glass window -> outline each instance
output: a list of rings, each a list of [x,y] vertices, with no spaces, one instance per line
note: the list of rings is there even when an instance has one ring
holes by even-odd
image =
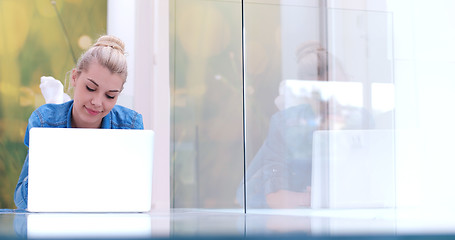
[[[171,136],[171,155],[173,207],[204,208],[241,208],[235,197],[237,189],[243,178],[243,104],[242,95],[243,91],[242,74],[242,33],[241,28],[242,24],[241,7],[240,1],[176,0],[171,7],[171,26],[175,26],[171,38],[173,42],[171,46],[171,70],[173,67],[171,86],[171,117],[173,126]]]
[[[278,208],[336,208],[395,207],[395,171],[393,118],[394,94],[392,73],[393,59],[389,22],[392,18],[388,13],[329,9],[325,5],[297,4],[274,4],[245,1],[244,8],[245,35],[246,137],[247,166],[246,177],[247,209]]]
[[[387,12],[336,9],[328,8],[324,1],[235,1],[175,0],[171,9],[171,26],[175,26],[172,35],[171,61],[173,65],[172,100],[172,155],[173,207],[257,209],[282,208],[336,208],[395,207],[394,95],[391,15]]]
[[[395,165],[393,120],[394,94],[392,67],[393,54],[391,44],[390,14],[382,12],[376,12],[329,9],[322,4],[314,6],[303,3],[272,3],[264,1],[244,1],[245,42],[246,132],[246,201],[248,209],[281,208],[336,208],[395,207]]]

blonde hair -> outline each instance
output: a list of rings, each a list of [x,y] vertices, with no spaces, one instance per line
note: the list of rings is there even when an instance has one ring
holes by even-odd
[[[95,44],[82,54],[77,63],[76,70],[79,74],[83,71],[87,71],[91,63],[95,60],[101,65],[107,68],[112,73],[119,74],[125,83],[127,76],[127,63],[124,49],[125,45],[122,40],[114,36],[109,35],[105,35],[98,38]]]
[[[296,52],[297,62],[297,78],[304,80],[332,81],[344,81],[348,80],[346,73],[343,68],[341,63],[338,59],[319,43],[315,41],[309,41],[304,43],[298,47]]]
[[[317,42],[309,41],[299,46],[296,52],[297,61],[298,67],[298,78],[308,80],[323,80],[327,81],[328,73],[328,52]]]

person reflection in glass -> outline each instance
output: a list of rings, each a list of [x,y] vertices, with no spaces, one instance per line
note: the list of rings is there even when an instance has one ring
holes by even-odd
[[[267,137],[249,165],[246,174],[247,208],[284,208],[311,207],[311,171],[313,132],[317,130],[330,129],[345,129],[368,128],[371,123],[367,114],[362,109],[346,106],[342,106],[333,98],[323,99],[320,91],[314,89],[302,95],[291,94],[292,86],[287,85],[288,81],[284,81],[280,83],[279,95],[275,100],[275,104],[280,110],[271,117]],[[346,77],[336,59],[332,56],[317,42],[306,42],[299,47],[296,52],[298,67],[298,82],[307,83],[325,81],[346,81]],[[237,202],[243,203],[243,181],[237,192]]]

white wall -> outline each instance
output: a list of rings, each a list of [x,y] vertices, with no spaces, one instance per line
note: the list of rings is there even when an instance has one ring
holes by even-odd
[[[455,112],[451,110],[451,97],[455,88],[454,74],[455,61],[452,57],[455,53],[455,32],[453,25],[455,18],[451,10],[455,8],[455,2],[450,0],[425,1],[421,0],[388,0],[387,5],[389,11],[394,13],[395,78],[397,89],[397,98],[396,127],[405,134],[397,135],[397,160],[400,168],[398,174],[403,177],[398,190],[408,194],[401,194],[400,200],[403,205],[416,205],[432,207],[438,206],[454,208],[455,194],[452,187],[455,177],[453,173],[455,155],[453,151],[452,140],[454,133]]]
[[[118,99],[117,104],[134,109],[134,94],[135,70],[134,72],[135,64],[135,55],[136,51],[135,46],[135,30],[136,18],[135,20],[136,6],[135,1],[110,0],[108,3],[108,8],[107,15],[108,19],[107,24],[107,32],[120,38],[125,42],[125,49],[127,53],[127,62],[129,69],[127,80],[124,86],[124,89]]]

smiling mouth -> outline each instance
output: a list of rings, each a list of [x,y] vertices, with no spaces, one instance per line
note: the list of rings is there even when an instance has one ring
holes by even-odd
[[[101,111],[96,111],[89,108],[85,107],[86,110],[89,114],[94,116],[99,114],[100,112]]]

